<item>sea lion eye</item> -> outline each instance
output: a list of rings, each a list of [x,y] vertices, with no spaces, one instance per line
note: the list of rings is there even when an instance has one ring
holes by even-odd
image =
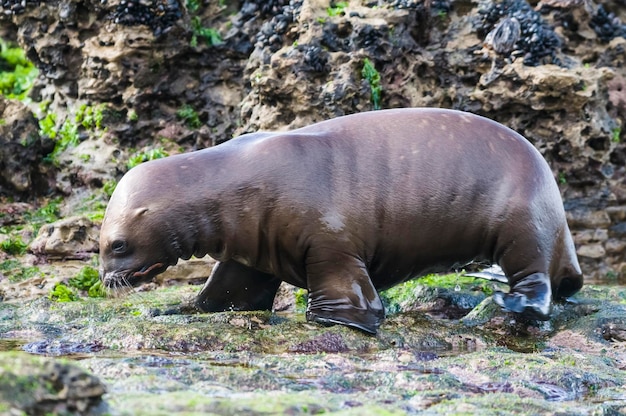
[[[127,251],[127,245],[126,241],[122,240],[116,240],[112,242],[111,247],[111,249],[114,253],[121,254]]]

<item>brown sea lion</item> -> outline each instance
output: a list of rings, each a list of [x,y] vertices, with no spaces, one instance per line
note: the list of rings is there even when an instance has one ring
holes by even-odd
[[[509,280],[510,292],[495,294],[495,301],[506,309],[536,319],[548,319],[552,299],[568,298],[584,284],[559,192],[551,170],[538,151],[519,134],[491,120],[468,113],[443,109],[409,108],[362,113],[333,119],[292,131],[247,134],[215,147],[144,163],[130,170],[120,181],[107,208],[100,235],[101,277],[107,287],[138,284],[183,259],[208,255],[219,261],[197,298],[197,306],[206,311],[270,309],[281,280],[309,290],[307,319],[323,323],[339,323],[375,333],[385,315],[378,291],[427,273],[446,271],[475,261],[499,264]]]

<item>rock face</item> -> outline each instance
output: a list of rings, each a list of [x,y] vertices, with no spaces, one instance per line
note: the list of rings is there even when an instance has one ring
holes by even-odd
[[[10,353],[2,352],[3,363],[7,364],[0,371],[0,401],[3,405],[3,409],[12,409],[6,414],[20,413],[37,415],[50,414],[78,414],[82,415],[103,414],[106,409],[101,400],[106,391],[105,387],[99,379],[74,365],[63,362],[29,356],[23,353]]]
[[[52,150],[51,141],[43,139],[39,136],[37,120],[28,108],[18,101],[7,100],[0,96],[0,143],[0,195],[16,195],[21,196],[28,194],[40,195],[49,189],[48,179],[52,166],[41,163],[41,159]]]
[[[38,85],[31,94],[35,100],[50,100],[50,110],[62,115],[76,105],[106,103],[108,114],[104,140],[126,152],[130,147],[157,146],[159,138],[167,138],[186,150],[209,146],[250,130],[294,128],[336,116],[373,109],[412,106],[449,107],[485,115],[515,129],[534,143],[551,165],[561,188],[583,270],[588,277],[626,276],[626,166],[624,123],[626,116],[626,12],[621,1],[543,0],[531,6],[524,0],[486,1],[409,0],[332,2],[319,0],[290,0],[219,2],[200,2],[197,8],[183,1],[55,0],[46,2],[4,1],[0,19],[1,33],[16,33],[16,39],[40,70]],[[124,159],[110,162],[121,173],[126,170]],[[98,186],[98,181],[83,179],[72,185]],[[194,110],[197,122],[180,110],[185,108]]]
[[[84,217],[69,217],[51,224],[44,225],[33,242],[29,245],[29,250],[36,254],[45,255],[51,259],[86,259],[91,257],[94,252],[98,251],[98,240],[99,228],[88,219]]]

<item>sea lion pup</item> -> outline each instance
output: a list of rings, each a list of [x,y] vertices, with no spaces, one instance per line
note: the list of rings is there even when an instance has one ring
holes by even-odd
[[[384,317],[384,309],[377,292],[423,274],[445,271],[476,260],[500,265],[508,280],[511,291],[494,295],[495,301],[505,309],[533,319],[548,319],[552,300],[571,296],[582,287],[583,280],[555,178],[541,154],[521,135],[493,121],[470,113],[441,109],[413,108],[367,112],[333,119],[292,131],[247,134],[214,147],[148,162],[131,169],[119,183],[112,196],[103,221],[100,239],[101,277],[106,287],[134,285],[154,277],[181,258],[210,256],[219,261],[197,298],[197,306],[205,311],[270,309],[281,280],[309,290],[307,319],[327,324],[336,322],[375,334]]]

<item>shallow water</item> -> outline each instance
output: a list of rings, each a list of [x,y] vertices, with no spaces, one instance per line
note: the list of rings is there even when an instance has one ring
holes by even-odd
[[[254,411],[266,414],[310,414],[315,409],[328,412],[354,408],[416,413],[426,409],[433,415],[453,413],[459,405],[474,414],[488,408],[499,414],[542,414],[575,411],[582,415],[611,411],[625,405],[623,384],[626,374],[624,348],[597,337],[599,327],[626,322],[626,286],[585,287],[576,302],[557,307],[552,321],[534,326],[517,322],[487,301],[473,310],[477,324],[452,319],[434,318],[424,311],[390,314],[376,338],[342,326],[326,327],[305,322],[304,313],[252,313],[184,314],[175,306],[198,289],[183,287],[132,295],[121,299],[87,299],[62,305],[42,299],[6,307],[0,334],[0,351],[27,351],[33,355],[68,358],[106,383],[108,393],[103,399],[120,414],[242,414]],[[535,399],[529,408],[529,390]],[[172,315],[160,311],[179,310]]]

